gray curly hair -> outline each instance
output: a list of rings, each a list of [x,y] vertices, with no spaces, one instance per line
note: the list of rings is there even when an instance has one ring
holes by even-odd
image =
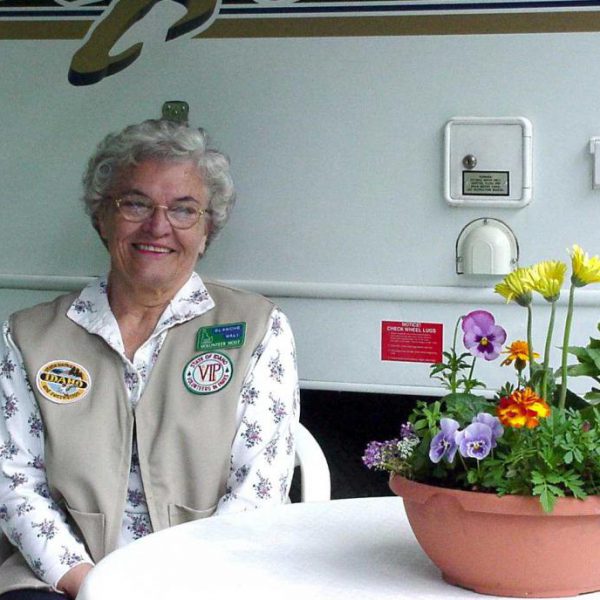
[[[235,202],[235,191],[229,168],[229,159],[222,153],[214,149],[208,148],[208,137],[203,129],[193,128],[185,124],[164,119],[151,119],[138,124],[128,126],[120,132],[107,135],[98,145],[95,152],[89,160],[83,179],[84,192],[82,198],[83,203],[95,229],[99,232],[98,223],[99,214],[108,201],[107,197],[120,172],[145,160],[183,161],[190,160],[194,161],[207,189],[209,201],[209,229],[207,245],[213,240],[226,223]]]

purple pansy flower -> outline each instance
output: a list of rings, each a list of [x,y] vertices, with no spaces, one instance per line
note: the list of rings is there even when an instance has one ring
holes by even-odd
[[[499,356],[502,346],[506,339],[506,331],[501,327],[495,324],[495,320],[492,314],[483,310],[476,310],[466,315],[462,320],[462,328],[464,332],[463,342],[465,346],[473,356],[483,358],[488,361],[495,359]]]
[[[503,426],[498,418],[488,413],[482,412],[473,418],[473,423],[482,423],[490,427],[492,434],[491,438],[492,448],[496,447],[498,438],[502,437],[504,430]]]
[[[445,457],[447,462],[451,462],[454,458],[457,448],[455,438],[459,423],[453,419],[447,418],[441,418],[440,423],[441,430],[432,440],[430,446],[429,457],[432,462],[437,463]]]
[[[460,454],[464,457],[469,458],[473,458],[480,460],[484,458],[490,453],[492,446],[492,429],[484,423],[476,422],[469,425],[463,430],[457,433],[456,440]]]

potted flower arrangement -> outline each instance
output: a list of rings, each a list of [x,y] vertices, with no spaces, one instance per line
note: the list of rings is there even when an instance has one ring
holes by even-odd
[[[569,346],[576,288],[600,281],[600,256],[590,257],[576,244],[570,252],[571,262],[570,291],[562,339],[561,364],[555,368],[548,363],[554,335],[556,306],[568,267],[562,261],[545,261],[510,273],[494,290],[527,310],[527,339],[507,342],[507,333],[488,310],[475,310],[457,320],[451,347],[443,353],[443,360],[431,366],[431,377],[439,380],[448,393],[435,401],[419,401],[397,439],[369,443],[362,460],[368,468],[391,472],[390,488],[404,499],[406,512],[418,541],[448,582],[485,593],[506,596],[559,597],[600,590],[600,405],[600,389],[593,388],[581,398],[566,387],[570,376],[587,376],[600,384],[600,339],[591,338],[586,346]],[[514,372],[509,381],[493,397],[479,392],[485,385],[474,377],[477,360],[495,361]],[[550,305],[546,340],[539,350],[532,342],[533,293],[540,294]],[[568,355],[574,356],[577,363],[569,365]],[[458,349],[460,336],[465,350]]]

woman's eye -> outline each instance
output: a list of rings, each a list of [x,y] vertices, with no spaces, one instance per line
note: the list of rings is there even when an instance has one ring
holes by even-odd
[[[150,203],[142,199],[127,199],[122,201],[121,206],[124,210],[131,212],[144,212],[151,208]]]
[[[194,207],[190,206],[177,206],[170,209],[170,210],[174,215],[179,216],[191,216],[195,215],[197,211]]]

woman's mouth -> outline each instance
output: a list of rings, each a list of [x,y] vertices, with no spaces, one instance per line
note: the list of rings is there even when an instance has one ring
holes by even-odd
[[[162,246],[158,246],[150,244],[139,243],[137,244],[133,244],[134,248],[143,252],[149,252],[154,253],[165,254],[173,252],[173,250]]]

